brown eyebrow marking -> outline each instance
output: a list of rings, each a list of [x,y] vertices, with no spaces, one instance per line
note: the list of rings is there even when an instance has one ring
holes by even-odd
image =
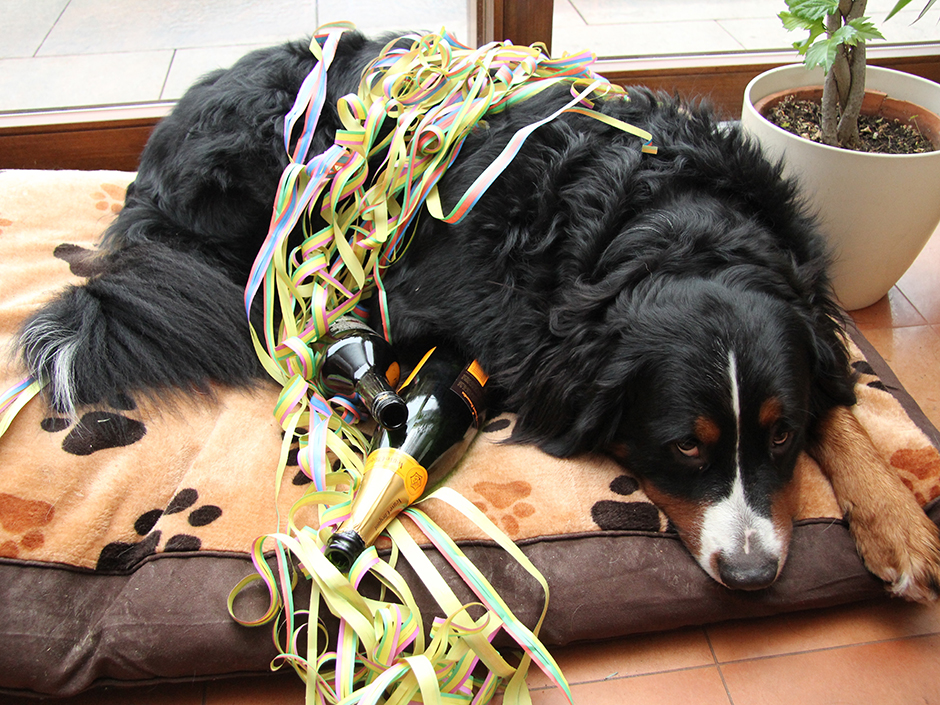
[[[694,426],[694,430],[697,438],[702,442],[710,445],[715,443],[719,440],[721,433],[719,426],[714,420],[701,416],[696,419]]]
[[[766,427],[770,427],[780,419],[782,415],[782,406],[779,400],[774,397],[770,397],[762,405],[759,412],[759,421],[762,426]]]

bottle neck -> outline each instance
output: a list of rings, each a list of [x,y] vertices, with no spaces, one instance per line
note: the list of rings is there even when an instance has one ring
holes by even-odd
[[[396,428],[403,425],[407,421],[408,415],[407,408],[399,396],[390,388],[388,380],[380,373],[372,367],[360,379],[357,385],[357,390],[360,396],[370,407],[370,412],[374,419],[386,428]]]

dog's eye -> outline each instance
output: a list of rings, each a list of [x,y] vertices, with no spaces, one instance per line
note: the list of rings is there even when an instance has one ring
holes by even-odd
[[[697,440],[690,438],[675,443],[675,447],[683,456],[694,459],[700,458],[701,454],[701,448]]]
[[[782,428],[775,428],[772,433],[771,442],[773,449],[780,449],[788,443],[792,435],[789,430]]]

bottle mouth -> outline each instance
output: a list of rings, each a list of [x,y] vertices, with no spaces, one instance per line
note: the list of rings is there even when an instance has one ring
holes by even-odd
[[[341,531],[333,534],[327,542],[325,549],[325,557],[342,573],[348,573],[354,562],[365,549],[365,544],[361,537],[354,531]]]
[[[391,392],[383,392],[375,397],[372,406],[372,414],[374,419],[385,428],[390,429],[394,429],[399,428],[405,425],[408,419],[408,409],[406,404],[397,393]]]

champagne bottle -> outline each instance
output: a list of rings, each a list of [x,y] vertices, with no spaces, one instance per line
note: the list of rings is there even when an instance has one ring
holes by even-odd
[[[334,341],[327,346],[320,374],[323,385],[334,394],[350,395],[357,394],[377,422],[383,427],[393,428],[402,427],[407,419],[407,406],[394,390],[399,381],[400,367],[394,351],[387,341],[365,324],[350,316],[343,316],[333,323],[330,333]]]
[[[427,487],[440,482],[463,454],[479,428],[485,413],[483,392],[487,377],[476,360],[469,364],[449,350],[438,347],[431,350],[418,365],[399,391],[408,407],[408,419],[404,428],[380,429],[374,438],[372,448],[366,460],[363,480],[353,500],[350,515],[327,542],[326,556],[345,573],[365,548],[373,543],[388,524],[398,513],[421,496]]]

